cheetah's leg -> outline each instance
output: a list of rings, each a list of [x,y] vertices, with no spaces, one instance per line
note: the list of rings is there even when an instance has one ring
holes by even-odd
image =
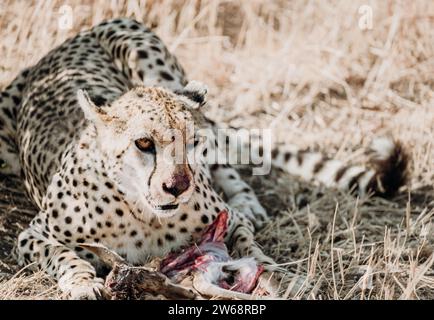
[[[100,24],[93,28],[93,32],[95,33],[100,44],[111,56],[118,68],[124,72],[129,78],[133,86],[137,85],[154,86],[163,86],[173,90],[182,89],[186,84],[185,73],[175,56],[172,55],[159,37],[148,28],[134,20],[126,18],[107,21]]]
[[[250,220],[246,218],[243,214],[239,212],[236,209],[231,211],[232,212],[229,224],[229,230],[226,241],[231,248],[235,257],[239,257],[252,256],[257,260],[259,264],[263,264],[267,270],[272,271],[274,268],[275,263],[273,259],[264,254],[262,250],[254,239],[254,227]]]
[[[211,175],[212,173],[214,183],[221,189],[227,197],[229,206],[237,210],[247,216],[254,224],[257,229],[262,227],[263,225],[269,218],[266,211],[262,206],[256,196],[252,188],[243,180],[235,169],[229,165],[219,165],[217,164],[211,167]]]
[[[282,268],[270,257],[266,255],[255,241],[254,238],[254,228],[251,222],[234,209],[231,213],[231,219],[229,225],[229,231],[226,239],[225,239],[232,251],[232,255],[235,257],[242,257],[249,256],[254,257],[259,264],[264,266],[265,272],[261,275],[260,280],[272,295],[277,295],[281,288],[281,284],[284,279],[292,278],[288,293],[293,294],[297,292],[305,283],[306,279],[300,276]]]
[[[25,230],[19,235],[18,242],[18,253],[20,266],[33,262],[40,268],[45,271],[50,275],[57,279],[59,287],[64,293],[72,299],[96,299],[102,294],[104,285],[103,279],[96,277],[96,272],[93,266],[88,262],[80,258],[76,252],[55,240],[47,237],[46,231],[41,232],[44,228],[41,223],[40,214],[38,220],[38,216],[33,220],[29,228]]]
[[[16,143],[16,129],[17,121],[16,117],[19,106],[21,102],[22,92],[25,85],[26,76],[29,70],[24,70],[13,80],[11,84],[0,93],[0,173],[19,175],[20,173],[20,164],[17,146]]]

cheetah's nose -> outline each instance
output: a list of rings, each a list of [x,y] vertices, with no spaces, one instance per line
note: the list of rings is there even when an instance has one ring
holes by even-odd
[[[162,186],[164,191],[176,197],[177,197],[186,191],[190,186],[190,181],[187,175],[174,175],[171,182],[167,184],[165,183],[164,182]]]

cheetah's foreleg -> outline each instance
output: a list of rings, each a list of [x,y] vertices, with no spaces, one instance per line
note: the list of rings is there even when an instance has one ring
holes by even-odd
[[[72,299],[96,299],[103,293],[104,283],[103,279],[96,277],[96,272],[93,266],[88,262],[80,258],[75,251],[63,245],[54,239],[50,239],[43,235],[43,227],[39,224],[33,222],[29,228],[25,230],[19,235],[18,242],[18,246],[19,264],[24,265],[33,262],[40,268],[45,271],[50,275],[57,279],[59,287],[66,296]]]

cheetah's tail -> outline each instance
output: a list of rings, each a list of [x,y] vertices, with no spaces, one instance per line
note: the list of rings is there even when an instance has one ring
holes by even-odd
[[[327,186],[350,191],[355,192],[360,195],[364,195],[370,192],[383,197],[388,197],[397,192],[399,188],[407,182],[409,156],[400,143],[388,137],[381,137],[373,140],[370,147],[369,154],[370,158],[367,166],[357,165],[349,165],[339,160],[329,158],[318,152],[299,150],[291,150],[280,148],[273,149],[271,154],[272,164],[273,165],[289,173],[300,177],[308,181],[317,181]]]
[[[19,74],[8,86],[1,91],[0,96],[0,173],[7,174],[11,174],[20,175],[20,168],[18,151],[16,141],[17,112],[22,100],[22,93],[25,87],[26,77],[29,71],[26,69]]]

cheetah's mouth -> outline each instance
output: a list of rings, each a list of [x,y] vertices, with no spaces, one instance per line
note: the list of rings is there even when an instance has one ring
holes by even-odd
[[[164,205],[156,206],[157,211],[158,210],[165,211],[170,210],[174,210],[178,208],[180,206],[177,204],[166,204],[168,205]]]
[[[146,198],[146,202],[148,206],[154,213],[163,217],[168,217],[172,216],[177,213],[179,207],[179,203],[174,203],[174,202],[163,204],[156,204],[149,195]]]

